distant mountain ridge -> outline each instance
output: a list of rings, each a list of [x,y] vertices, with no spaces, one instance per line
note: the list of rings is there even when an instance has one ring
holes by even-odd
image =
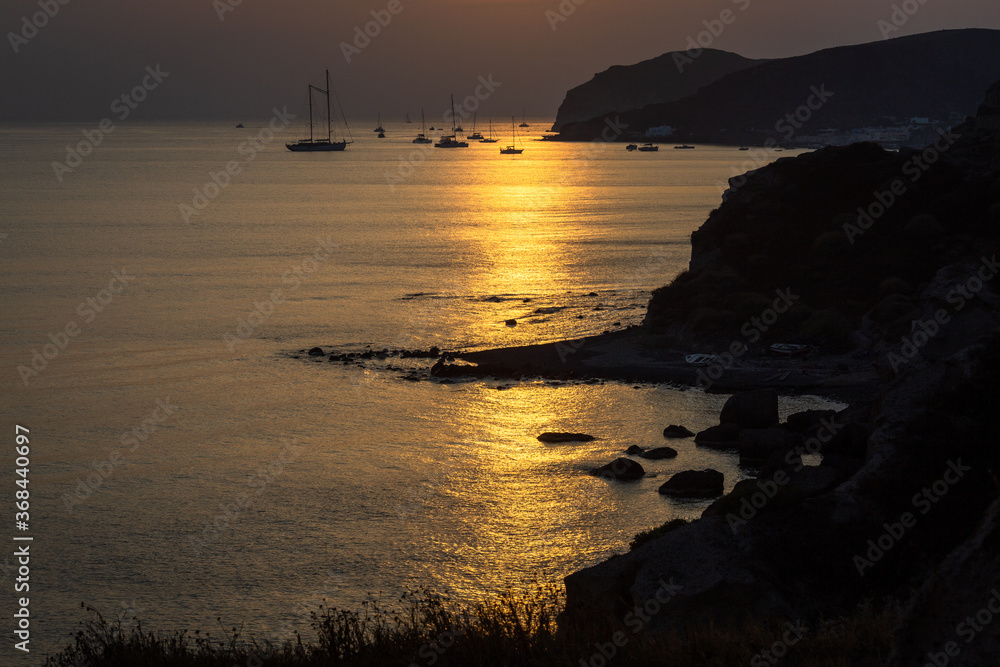
[[[749,59],[734,53],[707,48],[694,60],[684,52],[669,52],[655,58],[627,66],[617,65],[594,75],[591,80],[568,91],[558,111],[553,130],[558,131],[568,123],[585,121],[611,112],[642,108],[649,105],[673,102],[692,95],[700,89],[726,75],[767,61]]]
[[[844,129],[907,122],[916,117],[958,122],[977,111],[984,90],[1000,77],[1000,31],[984,29],[946,30],[865,44],[832,48],[801,56],[769,61],[723,75],[686,97],[670,102],[652,104],[632,109],[620,108],[589,120],[563,126],[561,139],[588,140],[598,136],[605,117],[615,114],[634,132],[665,125],[677,128],[677,139],[724,143],[759,143],[769,136],[780,136],[778,123],[807,103],[814,89],[824,87],[833,95],[794,129],[799,136],[813,134],[828,127]]]

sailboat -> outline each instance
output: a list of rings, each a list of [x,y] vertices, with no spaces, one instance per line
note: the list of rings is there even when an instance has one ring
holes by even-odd
[[[492,121],[490,120],[489,138],[481,138],[479,143],[497,143],[498,139],[494,138],[493,135],[492,125]]]
[[[412,143],[417,144],[429,144],[433,143],[432,139],[425,136],[425,125],[424,112],[423,107],[421,111],[422,127],[422,132],[418,134]]]
[[[522,123],[518,126],[524,128],[529,127],[529,124],[526,124],[524,108],[522,111]]]
[[[457,138],[457,132],[461,130],[455,126],[454,105],[452,94],[451,99],[452,118],[453,130],[453,135],[443,135],[440,139],[438,143],[434,144],[437,147],[448,148],[467,147],[470,145],[465,141],[459,141]]]
[[[308,151],[343,151],[348,143],[354,143],[345,139],[338,141],[333,140],[330,108],[330,94],[331,88],[328,69],[326,72],[326,90],[321,89],[311,84],[307,84],[309,107],[309,121],[310,135],[309,139],[302,139],[295,143],[285,144],[288,149],[295,152]],[[313,89],[326,95],[327,117],[327,137],[323,139],[314,139],[314,129],[312,95]],[[341,106],[341,112],[343,117],[343,110]],[[344,121],[347,128],[345,116]]]
[[[475,129],[476,125],[477,114],[474,113],[473,132],[467,136],[467,140],[477,140],[481,141],[483,139],[483,135]]]
[[[406,113],[405,122],[408,124],[413,122],[410,119],[408,112]]]
[[[381,124],[380,117],[380,112],[378,115],[377,127],[373,131],[379,133],[384,133],[384,129]]]
[[[516,148],[516,142],[517,138],[515,126],[514,127],[515,120],[512,116],[512,144],[504,148],[500,149],[500,154],[519,154],[523,153],[524,148]]]

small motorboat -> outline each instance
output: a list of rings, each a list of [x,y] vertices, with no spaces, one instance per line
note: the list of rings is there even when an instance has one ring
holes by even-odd
[[[237,129],[242,129],[245,127],[243,123],[238,123],[236,126]]]
[[[718,356],[707,354],[690,354],[685,357],[685,361],[689,364],[695,366],[707,366],[716,362]]]
[[[739,151],[749,151],[750,149],[750,148],[746,146],[743,146],[739,148]]]
[[[659,146],[651,143],[647,143],[638,147],[638,151],[643,152],[655,152],[659,150]]]
[[[638,146],[637,144],[631,143],[626,146],[626,150],[629,151],[633,151],[637,150]]]
[[[676,150],[690,150],[695,149],[695,146],[685,144],[685,145],[674,146],[675,151]]]

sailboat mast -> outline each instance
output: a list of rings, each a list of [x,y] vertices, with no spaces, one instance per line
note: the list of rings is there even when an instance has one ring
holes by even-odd
[[[457,134],[456,133],[456,128],[454,111],[454,107],[453,94],[451,96],[451,111],[452,123],[453,135]]]
[[[331,120],[330,95],[330,85],[329,72],[326,68],[326,92],[327,108],[328,130],[328,136],[327,141],[329,142],[332,136],[331,129]]]
[[[309,83],[307,86],[308,99],[309,115],[310,142],[314,141],[313,140],[313,122],[312,99],[312,90],[313,86]]]

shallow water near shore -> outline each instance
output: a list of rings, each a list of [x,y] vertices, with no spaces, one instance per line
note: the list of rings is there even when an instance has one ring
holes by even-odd
[[[82,617],[81,600],[107,613],[136,613],[151,629],[214,628],[218,617],[251,635],[287,638],[286,627],[307,628],[302,612],[321,603],[355,608],[369,591],[394,595],[413,587],[433,587],[469,601],[537,579],[554,580],[625,549],[636,533],[677,517],[696,518],[708,502],[671,502],[654,491],[673,471],[713,467],[725,473],[727,490],[743,476],[733,456],[663,439],[662,428],[675,422],[696,430],[715,424],[725,397],[653,385],[403,381],[396,372],[293,359],[290,353],[319,344],[342,352],[389,348],[473,349],[544,342],[641,323],[649,293],[687,267],[690,234],[719,202],[718,186],[744,159],[735,147],[632,155],[621,147],[526,141],[524,155],[509,160],[489,144],[458,151],[431,151],[399,182],[401,160],[412,165],[414,125],[387,126],[389,140],[362,137],[343,154],[305,155],[284,151],[281,136],[248,162],[238,148],[255,130],[192,124],[135,124],[120,128],[59,183],[51,168],[82,128],[72,125],[0,127],[5,211],[0,248],[5,314],[0,329],[5,429],[21,423],[31,430],[32,596],[38,655],[64,644]],[[585,474],[632,445],[676,447],[676,460],[642,462],[651,476],[632,484],[612,484]],[[242,169],[186,224],[179,209],[234,159]],[[546,445],[535,436],[558,429],[595,434],[594,442]],[[783,399],[782,413],[833,404],[817,398]],[[17,372],[45,350],[36,374]],[[13,488],[12,466],[6,467],[3,482]],[[61,338],[71,323],[80,333]]]

